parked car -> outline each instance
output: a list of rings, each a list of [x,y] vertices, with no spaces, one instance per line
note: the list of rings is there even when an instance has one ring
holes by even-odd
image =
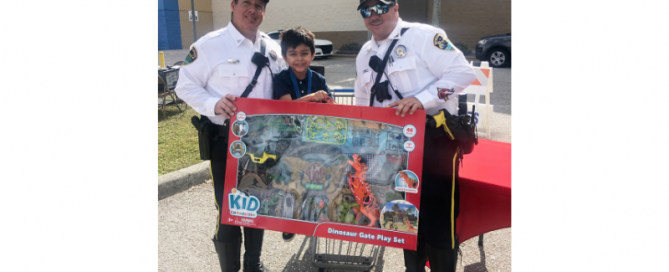
[[[489,62],[490,66],[495,67],[510,67],[511,63],[511,32],[506,34],[484,37],[479,40],[476,47],[476,51],[475,55],[478,60]]]
[[[315,49],[316,57],[320,57],[327,58],[327,57],[332,55],[333,53],[333,45],[331,41],[327,40],[319,39],[315,39],[314,44],[315,42]],[[279,38],[280,34],[283,30],[279,30],[273,32],[267,33],[268,36],[275,41],[280,44],[280,42]]]

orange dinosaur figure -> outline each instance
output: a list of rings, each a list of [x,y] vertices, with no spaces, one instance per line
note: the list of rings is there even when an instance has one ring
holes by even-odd
[[[353,161],[349,161],[349,163],[355,170],[355,175],[348,174],[348,183],[357,202],[361,207],[360,211],[370,219],[370,223],[366,226],[374,226],[380,215],[378,201],[371,193],[368,187],[369,186],[366,181],[367,166],[363,163],[361,163],[361,158],[358,154],[353,154]]]
[[[409,232],[416,233],[417,233],[417,229],[413,227],[413,226],[407,217],[404,218],[405,223],[408,227],[407,231]]]
[[[406,173],[407,172],[400,171],[399,173],[400,175],[408,185],[410,188],[415,189],[417,188],[418,184],[418,182],[414,179],[409,177]]]

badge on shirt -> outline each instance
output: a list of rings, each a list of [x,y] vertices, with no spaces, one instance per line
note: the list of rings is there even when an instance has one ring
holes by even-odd
[[[239,63],[239,60],[237,59],[228,59],[228,62],[232,64],[236,64]]]
[[[398,45],[395,49],[394,51],[395,55],[398,59],[405,57],[407,53],[407,51],[406,47],[402,45]]]
[[[269,53],[271,58],[275,61],[277,60],[277,55],[275,51],[273,50],[272,49]]]
[[[196,47],[192,47],[190,51],[185,59],[183,63],[183,66],[185,66],[193,62],[197,59],[197,52],[195,48]]]
[[[444,100],[447,101],[449,96],[453,94],[454,92],[454,88],[449,89],[445,88],[437,88],[439,98]]]
[[[447,51],[452,51],[456,49],[444,35],[440,33],[436,33],[433,39],[433,42],[434,46],[440,49]]]

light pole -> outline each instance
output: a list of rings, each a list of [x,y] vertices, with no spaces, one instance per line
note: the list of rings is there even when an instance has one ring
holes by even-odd
[[[191,0],[191,9],[192,15],[193,21],[192,19],[193,25],[193,31],[194,39],[193,43],[195,43],[197,41],[196,28],[196,17],[194,5],[194,0]]]
[[[433,4],[432,21],[432,25],[435,27],[440,28],[440,19],[441,7],[440,9],[441,4],[441,0],[433,0]]]

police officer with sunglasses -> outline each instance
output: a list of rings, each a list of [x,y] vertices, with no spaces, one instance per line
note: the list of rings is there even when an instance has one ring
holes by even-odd
[[[358,8],[364,20],[365,25],[374,38],[364,44],[356,59],[356,67],[355,96],[357,105],[379,107],[396,108],[394,114],[402,116],[411,115],[418,109],[424,109],[430,117],[444,113],[439,110],[444,110],[453,115],[457,115],[457,95],[475,80],[475,74],[462,53],[448,39],[444,30],[425,24],[405,22],[399,16],[399,6],[395,1],[381,0],[361,0]],[[455,224],[459,211],[458,165],[461,155],[457,142],[444,135],[442,128],[436,128],[426,122],[425,128],[423,169],[417,251],[404,250],[406,271],[424,271],[428,257],[433,271],[455,271],[459,243],[456,233]]]

